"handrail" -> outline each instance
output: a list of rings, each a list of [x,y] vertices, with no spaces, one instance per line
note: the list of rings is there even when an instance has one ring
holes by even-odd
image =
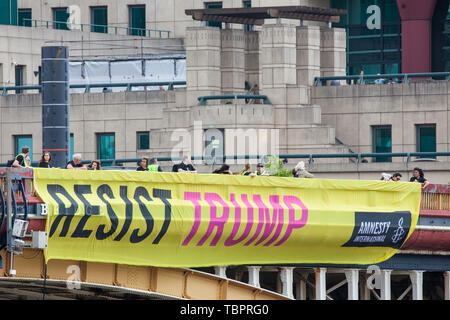
[[[354,158],[358,160],[357,162],[361,163],[364,158],[393,157],[402,157],[407,158],[406,162],[411,162],[411,157],[424,157],[424,159],[431,159],[438,156],[450,156],[450,152],[401,152],[397,153],[331,153],[327,154],[323,153],[311,154],[282,154],[276,155],[281,159],[308,159],[309,163],[313,163],[314,159],[327,158]],[[209,160],[218,159],[222,160],[231,159],[235,160],[242,159],[263,159],[264,157],[268,157],[271,155],[224,155],[219,157],[207,156],[201,155],[203,156],[191,156],[191,160]],[[101,159],[101,163],[110,163],[114,165],[118,163],[126,163],[139,162],[141,158],[127,158],[125,159]],[[165,157],[156,157],[157,160],[162,162],[167,161],[181,161],[183,157],[172,157],[169,156]],[[91,160],[83,160],[82,164],[89,164]],[[31,166],[37,166],[39,162],[33,161]],[[5,167],[7,163],[0,163],[0,167]]]
[[[168,86],[168,90],[173,90],[175,86],[182,86],[186,85],[186,81],[159,81],[155,82],[134,82],[112,83],[100,83],[78,84],[70,84],[69,87],[72,88],[85,88],[85,93],[89,93],[91,88],[102,88],[123,87],[127,87],[126,91],[131,91],[132,87],[149,86]],[[22,86],[16,86],[0,87],[3,96],[7,95],[8,91],[15,90],[37,90],[42,91],[42,85],[24,85]]]
[[[264,104],[272,104],[266,95],[250,94],[240,94],[232,95],[234,94],[229,94],[227,95],[220,95],[202,96],[198,97],[198,102],[199,100],[198,106],[205,106],[207,100],[213,100],[240,99],[262,99]]]
[[[98,32],[96,31],[91,31],[95,28],[102,28],[107,30],[114,29],[114,34],[118,36],[118,30],[122,29],[126,30],[126,35],[144,36],[148,34],[150,38],[152,32],[158,34],[159,34],[159,38],[163,38],[162,35],[165,34],[167,35],[167,38],[170,38],[170,32],[172,31],[167,30],[147,29],[128,27],[118,26],[104,25],[92,24],[80,23],[76,23],[65,21],[47,20],[35,19],[23,18],[24,21],[30,21],[31,26],[38,27],[38,23],[44,23],[40,26],[44,26],[48,29],[50,25],[54,28],[54,24],[65,24],[70,31],[74,28],[71,26],[80,26],[80,30],[84,31],[85,27],[91,27],[90,32]],[[138,34],[133,34],[129,31],[138,31]]]
[[[354,80],[358,81],[358,84],[363,85],[365,84],[365,80],[386,79],[395,78],[401,80],[402,83],[408,83],[410,78],[415,78],[438,77],[446,77],[446,81],[450,81],[450,72],[433,72],[429,73],[405,73],[391,74],[369,75],[360,75],[338,76],[330,76],[314,77],[314,86],[326,86],[326,81],[331,80]]]

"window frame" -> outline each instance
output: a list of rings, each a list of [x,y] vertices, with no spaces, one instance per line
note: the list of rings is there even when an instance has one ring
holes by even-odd
[[[150,149],[150,131],[140,131],[136,132],[137,143],[136,147],[137,151],[148,150]],[[148,136],[148,148],[141,148],[140,138],[141,137],[139,136],[143,134],[147,134]]]
[[[128,35],[141,36],[146,36],[146,18],[147,20],[146,11],[146,5],[144,4],[134,4],[132,5],[128,5],[128,26],[129,28],[127,32]],[[143,8],[144,16],[144,28],[137,28],[133,27],[132,23],[133,21],[132,16],[133,9],[137,9],[135,8]]]
[[[113,157],[109,159],[115,159],[116,155],[116,145],[115,132],[102,132],[100,133],[96,133],[96,158],[100,160],[107,160],[106,158],[102,158],[102,154],[101,149],[102,145],[101,144],[101,138],[104,137],[110,137],[110,136],[114,137],[114,144]]]
[[[90,6],[90,16],[91,28],[91,32],[102,33],[108,33],[108,6],[104,5],[100,5],[98,6]],[[104,24],[95,23],[95,18],[94,20],[95,15],[95,11],[97,11],[98,10],[104,10],[106,13],[106,24],[102,25]]]
[[[431,123],[433,124],[415,124],[416,136],[416,151],[419,152],[436,152],[437,150],[437,127],[436,123]],[[421,139],[420,130],[424,128],[434,128],[434,134],[435,132],[434,139],[435,139],[434,144],[434,151],[422,151],[421,148]],[[421,156],[416,157],[419,159],[424,158],[431,158],[436,159],[436,156],[429,156],[425,157]]]
[[[373,125],[371,126],[372,138],[372,152],[375,153],[392,153],[392,125],[388,124],[389,125]],[[391,145],[390,148],[390,152],[377,152],[376,137],[376,131],[381,129],[389,129],[390,131],[390,141]],[[372,161],[373,162],[392,162],[392,157],[374,157]]]
[[[33,151],[33,145],[32,147],[33,141],[33,135],[31,134],[19,134],[17,135],[13,135],[13,139],[14,143],[13,142],[14,147],[13,154],[14,152],[14,157],[19,154],[21,153],[21,147],[19,151],[19,147],[20,145],[19,143],[19,139],[31,139],[31,143],[26,145],[30,148],[29,153],[30,160],[33,161],[33,155],[32,157]]]

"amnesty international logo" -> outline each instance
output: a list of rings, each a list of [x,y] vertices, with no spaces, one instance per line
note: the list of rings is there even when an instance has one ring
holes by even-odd
[[[350,240],[343,245],[345,247],[390,247],[399,249],[405,241],[411,225],[411,213],[408,211],[398,211],[394,212],[355,212],[355,226]]]

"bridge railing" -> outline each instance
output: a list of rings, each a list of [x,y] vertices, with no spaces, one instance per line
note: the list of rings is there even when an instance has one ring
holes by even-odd
[[[450,185],[440,184],[430,184],[423,189],[421,203],[421,209],[424,210],[450,211]]]
[[[330,76],[314,77],[314,86],[326,86],[328,81],[338,80],[337,81],[343,80],[350,84],[352,83],[360,85],[364,85],[367,81],[380,79],[384,79],[388,84],[389,78],[396,82],[409,83],[410,79],[415,78],[435,78],[443,80],[448,81],[450,80],[450,72],[435,72],[431,73],[403,73],[391,74],[369,75],[360,75],[338,76]]]
[[[406,162],[414,162],[413,156],[421,160],[439,161],[436,157],[443,156],[450,157],[450,152],[402,152],[400,153],[331,153],[327,154],[323,153],[295,154],[281,154],[275,155],[281,159],[305,159],[310,163],[314,163],[314,159],[326,159],[341,158],[356,159],[358,163],[363,163],[366,158],[376,158],[397,157],[406,158]],[[191,160],[213,161],[217,161],[216,164],[227,160],[252,159],[257,159],[262,162],[266,162],[271,155],[226,155],[214,157],[202,155],[203,156],[191,156]],[[125,163],[136,163],[140,161],[140,158],[124,158],[122,159],[101,159],[102,164],[103,163],[114,165]],[[159,162],[176,161],[181,161],[182,157],[161,156],[163,157],[155,157]],[[39,162],[33,161],[31,166],[37,166]],[[87,164],[91,162],[90,160],[85,160],[81,163]],[[0,163],[0,167],[5,167],[7,163]]]

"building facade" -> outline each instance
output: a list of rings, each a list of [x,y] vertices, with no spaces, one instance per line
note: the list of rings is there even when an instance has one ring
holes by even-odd
[[[379,153],[402,152],[449,152],[448,110],[448,90],[446,81],[407,84],[358,86],[341,82],[341,86],[313,87],[314,77],[352,73],[361,68],[368,73],[403,72],[404,56],[402,32],[404,25],[400,1],[359,2],[349,1],[310,1],[276,1],[276,5],[303,5],[344,7],[349,12],[340,21],[341,28],[331,27],[326,23],[302,23],[297,20],[266,21],[264,26],[246,29],[245,25],[209,25],[195,21],[183,13],[185,8],[204,8],[211,5],[202,1],[185,1],[182,8],[176,6],[177,16],[163,17],[175,10],[175,2],[148,2],[144,11],[137,10],[138,2],[100,1],[75,3],[80,9],[80,28],[67,30],[67,16],[61,17],[70,4],[63,1],[32,2],[18,1],[17,10],[31,9],[31,16],[21,12],[14,23],[13,15],[1,16],[5,25],[0,26],[0,40],[7,45],[0,48],[0,83],[5,86],[39,83],[40,52],[42,45],[61,44],[69,46],[71,59],[82,61],[89,58],[108,61],[114,57],[133,58],[168,52],[183,52],[186,56],[186,88],[169,91],[139,91],[71,94],[71,152],[82,152],[85,159],[112,159],[137,158],[143,155],[171,156],[178,147],[177,156],[187,152],[198,156],[220,139],[218,154],[256,154],[270,151],[270,141],[277,141],[278,154],[375,152]],[[38,161],[41,153],[41,97],[37,91],[15,90],[0,98],[0,163],[4,163],[15,155],[23,145],[31,145],[33,161]],[[374,169],[353,166],[349,159],[318,159],[314,164],[316,172],[325,176],[332,172],[339,176],[357,171],[360,178],[378,176],[381,162],[393,170],[409,172],[411,164],[403,165],[403,158],[387,157],[368,159]],[[270,102],[235,100],[209,101],[206,106],[197,105],[199,96],[244,93],[250,88],[258,88],[257,92],[266,96]],[[245,150],[238,150],[234,141],[243,135],[245,139],[265,133],[266,149],[251,148],[248,144]],[[446,158],[438,157],[443,163],[427,164],[437,178],[445,180]],[[200,132],[200,147],[182,141],[182,134]],[[149,28],[171,31],[169,39],[161,35],[148,37]],[[145,26],[132,23],[140,19],[134,17],[133,9],[145,14]],[[274,6],[273,1],[251,1],[250,6]],[[223,7],[240,7],[248,4],[234,1],[224,2]],[[376,17],[368,19],[379,10],[371,6],[379,6],[382,18],[379,27]],[[437,1],[433,7],[434,13],[447,5]],[[160,19],[169,19],[172,26],[164,27]],[[114,26],[123,27],[115,33]],[[374,47],[360,48],[371,43]],[[159,10],[156,4],[167,7]],[[15,1],[9,1],[13,10]],[[213,131],[217,134],[208,136]]]

